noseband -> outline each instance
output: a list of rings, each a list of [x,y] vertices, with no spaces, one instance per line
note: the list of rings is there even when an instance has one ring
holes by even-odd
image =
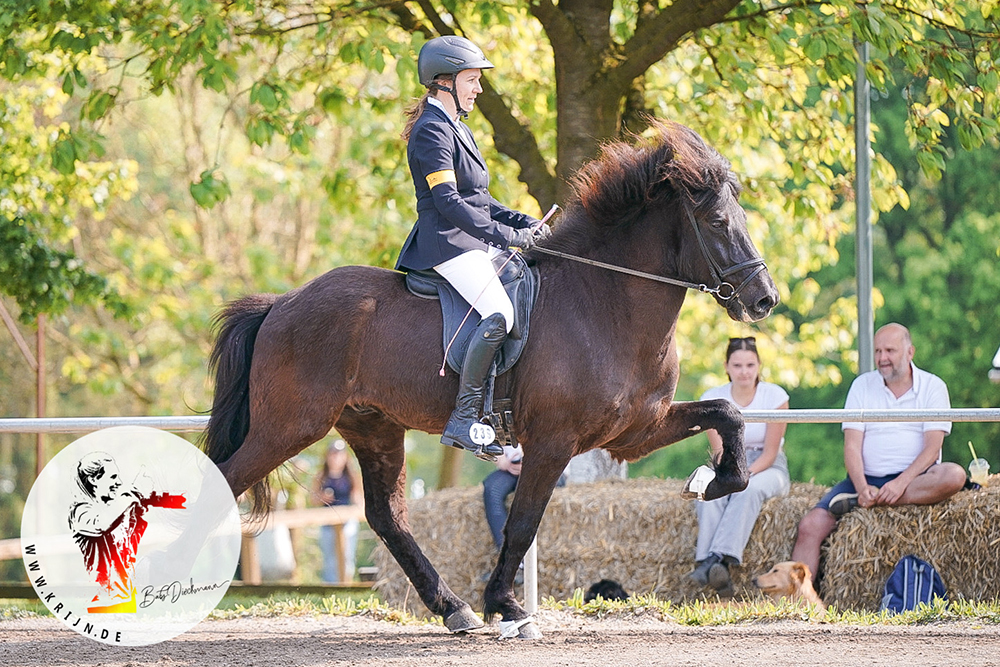
[[[737,297],[742,290],[762,271],[766,269],[766,262],[761,258],[753,259],[742,262],[725,269],[721,268],[713,257],[686,200],[684,206],[685,213],[694,231],[704,258],[709,265],[713,276],[719,286],[713,289],[708,288],[702,289],[703,285],[697,289],[714,294],[720,299],[727,302]],[[744,269],[757,266],[739,286],[735,288],[726,278]]]
[[[535,245],[532,250],[613,271],[711,294],[723,302],[728,302],[737,297],[744,288],[762,271],[766,269],[766,262],[761,258],[748,260],[724,269],[720,267],[711,254],[687,201],[683,202],[685,214],[693,229],[703,255],[718,286],[710,287],[702,283],[694,283],[639,271],[569,254]],[[738,287],[734,287],[726,278],[749,267],[756,267]]]

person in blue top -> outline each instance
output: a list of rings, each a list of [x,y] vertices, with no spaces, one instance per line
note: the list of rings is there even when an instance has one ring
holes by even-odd
[[[363,486],[351,463],[345,442],[337,438],[328,445],[322,467],[313,482],[312,495],[314,502],[325,506],[364,505]],[[335,547],[335,528],[331,525],[322,525],[320,529],[319,544],[323,558],[322,579],[325,583],[337,583],[341,581],[339,574],[339,555]],[[359,524],[358,519],[351,519],[343,523],[341,530],[344,540],[344,571],[347,581],[353,580]]]
[[[744,441],[750,477],[746,490],[711,501],[699,502],[696,508],[699,526],[696,548],[697,567],[688,576],[699,585],[711,585],[721,596],[733,596],[733,588],[728,567],[742,563],[744,550],[764,502],[769,498],[787,494],[790,488],[788,466],[783,447],[786,422],[750,423],[745,424]],[[705,391],[700,400],[723,398],[735,404],[739,409],[762,410],[788,409],[790,397],[781,386],[760,380],[760,361],[754,337],[730,338],[727,348],[725,369],[730,380],[728,384]],[[712,449],[713,460],[722,454],[722,439],[714,429],[706,432]]]
[[[483,71],[494,67],[479,48],[462,36],[441,36],[428,41],[421,49],[418,59],[419,82],[429,90],[407,113],[408,119],[401,136],[407,141],[407,158],[416,193],[418,218],[402,248],[395,268],[402,270],[436,270],[476,309],[481,319],[470,342],[461,372],[456,407],[442,434],[441,443],[470,451],[488,461],[504,453],[498,442],[473,442],[473,431],[483,432],[479,425],[487,379],[497,353],[513,325],[514,307],[498,279],[492,259],[511,247],[527,249],[550,233],[548,227],[534,218],[503,206],[488,193],[489,171],[469,128],[461,121],[472,109],[477,96],[482,92],[481,79]]]

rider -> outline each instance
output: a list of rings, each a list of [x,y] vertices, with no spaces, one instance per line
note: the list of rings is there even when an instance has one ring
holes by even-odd
[[[432,268],[446,279],[479,313],[481,320],[471,338],[461,371],[456,407],[442,433],[441,444],[465,449],[484,459],[493,460],[504,451],[498,442],[477,443],[472,439],[482,411],[486,384],[496,355],[514,324],[514,308],[494,270],[492,259],[511,246],[527,249],[550,233],[549,228],[532,217],[503,206],[489,195],[489,173],[469,128],[459,120],[469,114],[481,89],[482,70],[494,68],[482,51],[465,37],[443,36],[427,41],[418,55],[419,82],[429,90],[407,113],[408,119],[401,136],[407,141],[407,157],[416,192],[418,218],[401,250],[396,269],[426,270]]]

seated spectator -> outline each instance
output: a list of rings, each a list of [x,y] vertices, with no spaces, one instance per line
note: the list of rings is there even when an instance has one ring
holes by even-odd
[[[742,563],[744,550],[763,504],[769,498],[787,494],[790,488],[787,460],[783,450],[786,423],[772,422],[768,423],[749,423],[745,425],[744,442],[750,477],[747,488],[743,491],[709,501],[699,502],[696,507],[699,526],[696,549],[697,566],[688,576],[699,585],[711,585],[721,596],[732,596],[734,591],[728,567]],[[762,410],[785,409],[789,408],[789,396],[782,387],[760,380],[760,361],[754,337],[730,338],[726,353],[725,369],[730,381],[727,385],[707,390],[700,400],[725,398],[741,409]],[[713,461],[722,456],[722,439],[713,428],[706,432],[711,446]]]
[[[941,451],[944,438],[951,430],[951,422],[845,422],[842,426],[844,437],[844,459],[848,477],[833,487],[800,521],[791,559],[805,563],[817,580],[821,545],[843,515],[857,507],[868,508],[881,505],[928,505],[943,501],[962,489],[966,481],[964,469],[956,463],[941,463]],[[915,350],[908,330],[900,324],[892,323],[879,328],[874,337],[874,350],[877,369],[858,376],[851,385],[845,404],[845,409],[950,409],[950,402],[946,385],[940,378],[915,366],[912,361]]]
[[[362,485],[351,463],[346,444],[343,440],[338,439],[331,442],[328,448],[321,471],[315,478],[312,497],[314,502],[327,506],[356,505],[364,505]],[[322,580],[326,583],[340,583],[339,571],[339,562],[335,547],[335,530],[332,525],[321,526],[319,542],[323,558]],[[351,519],[343,524],[341,528],[345,544],[345,572],[347,581],[353,580],[355,568],[355,556],[359,523],[357,519]]]
[[[520,474],[523,451],[520,446],[515,447],[505,446],[503,454],[499,457],[496,463],[498,468],[486,477],[483,482],[483,496],[486,519],[497,551],[503,546],[503,530],[507,517],[506,499],[515,491],[518,479]]]

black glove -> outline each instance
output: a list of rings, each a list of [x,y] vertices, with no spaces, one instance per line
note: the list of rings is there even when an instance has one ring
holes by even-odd
[[[519,229],[513,229],[510,240],[509,245],[513,247],[517,247],[523,250],[527,250],[536,244],[536,238],[531,229],[525,228],[521,228]]]
[[[510,245],[526,250],[531,248],[539,242],[547,238],[551,235],[551,228],[546,224],[542,224],[537,227],[514,229],[511,238]]]

